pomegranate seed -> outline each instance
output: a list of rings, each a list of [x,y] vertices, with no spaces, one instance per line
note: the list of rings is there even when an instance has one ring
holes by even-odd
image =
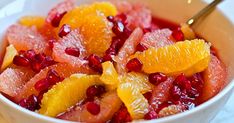
[[[115,55],[116,55],[116,53],[114,49],[112,48],[108,48],[106,51],[104,56],[103,57],[103,61],[113,61],[112,57]]]
[[[143,31],[145,33],[151,32],[151,28],[144,28]]]
[[[41,63],[42,65],[41,69],[42,69],[49,66],[54,65],[56,63],[50,56],[46,56],[43,62]]]
[[[93,85],[95,86],[91,86],[86,90],[86,94],[87,98],[94,98],[95,96],[99,96],[104,93],[105,93],[105,87],[100,85]]]
[[[132,121],[132,119],[128,111],[127,112],[127,108],[124,106],[123,106],[119,109],[120,110],[116,112],[113,117],[111,121],[111,122],[115,123],[119,123],[130,122]]]
[[[34,58],[34,60],[41,63],[42,62],[45,60],[46,56],[44,53],[38,53],[40,54],[36,54]]]
[[[116,54],[123,45],[125,41],[120,39],[117,37],[113,37],[112,40],[112,44],[111,42],[110,48],[113,48],[115,50]]]
[[[95,115],[99,114],[100,110],[100,105],[97,104],[93,102],[87,102],[87,103],[86,107],[89,112],[94,115]]]
[[[112,30],[117,36],[121,35],[124,31],[124,26],[122,22],[118,21],[113,23],[115,24],[113,25]]]
[[[177,41],[183,41],[184,39],[184,35],[182,31],[181,32],[180,28],[179,28],[175,30],[173,30],[172,35],[173,38]]]
[[[37,98],[39,103],[41,103],[41,99],[42,101],[43,95],[49,90],[44,90],[46,91],[42,91],[39,93]]]
[[[102,68],[101,64],[103,60],[98,56],[93,54],[91,54],[88,58],[89,64],[88,62],[89,67],[96,71],[100,73],[102,73]]]
[[[20,100],[18,104],[20,106],[27,109],[28,105],[27,107],[27,99],[23,98],[25,99]]]
[[[131,35],[132,31],[126,27],[125,26],[123,34],[121,35],[120,36],[121,39],[124,40],[129,39],[127,38]]]
[[[184,82],[188,80],[187,79],[186,77],[182,72],[181,74],[177,76],[173,83],[180,86],[181,84],[182,86]]]
[[[138,58],[134,58],[130,60],[129,60],[127,64],[126,65],[127,69],[131,71],[136,71],[137,72],[141,71],[143,65],[140,60],[136,59]]]
[[[54,70],[52,69],[50,69],[47,74],[47,79],[49,83],[53,85],[60,81],[61,81],[59,74]]]
[[[29,50],[25,52],[24,55],[27,59],[32,60],[33,60],[33,59],[36,54],[34,50]]]
[[[59,34],[59,37],[63,38],[62,37],[67,35],[67,34],[71,32],[71,28],[70,25],[65,24],[60,28],[59,32],[58,36]]]
[[[121,21],[125,26],[127,24],[127,20],[126,22],[127,18],[126,14],[122,13],[117,15],[115,16],[117,17],[115,17],[117,21]]]
[[[142,95],[149,101],[150,100],[152,96],[152,92],[146,92],[146,93]]]
[[[79,57],[80,53],[80,52],[79,48],[75,48],[69,47],[65,49],[65,53],[69,55],[76,56],[74,57]]]
[[[113,23],[115,21],[113,16],[107,16],[107,19],[108,21]]]
[[[136,51],[142,52],[148,49],[146,46],[140,43],[136,46]]]
[[[157,114],[154,110],[150,110],[147,114],[144,115],[144,119],[149,120],[155,119],[158,118]]]
[[[54,45],[54,43],[57,41],[54,39],[52,39],[48,41],[48,44],[51,49],[53,49]]]
[[[20,55],[24,55],[26,51],[25,50],[21,50],[17,53]]]
[[[24,56],[18,55],[14,57],[13,62],[15,65],[20,66],[29,66],[30,64],[30,63],[29,59],[25,58]]]
[[[29,110],[34,111],[37,109],[38,109],[39,105],[37,97],[34,95],[30,95],[32,96],[29,96],[27,100],[28,108]]]
[[[153,73],[148,75],[150,76],[148,78],[150,83],[154,84],[155,85],[156,85],[167,80],[167,76],[165,74],[161,73]]]
[[[57,13],[51,21],[51,25],[54,27],[58,27],[60,23],[60,22],[63,17],[67,12],[65,12],[61,14]]]
[[[41,64],[35,61],[34,60],[31,64],[31,69],[35,72],[40,72],[41,68]]]
[[[174,99],[172,100],[179,100],[182,92],[181,93],[181,89],[177,86],[173,86],[171,89],[171,95],[173,96],[170,96]]]
[[[34,86],[35,89],[40,92],[42,91],[49,90],[47,89],[51,86],[50,85],[47,79],[44,79],[37,81],[35,85]]]

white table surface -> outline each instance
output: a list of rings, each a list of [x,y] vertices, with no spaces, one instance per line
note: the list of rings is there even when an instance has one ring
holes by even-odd
[[[224,107],[218,114],[211,122],[212,123],[234,123],[234,93],[233,93],[226,105]],[[224,0],[224,2],[217,7],[220,8],[229,19],[230,17],[230,21],[231,19],[234,26],[234,0]],[[14,0],[0,0],[0,8],[8,3],[9,2]],[[3,119],[2,120],[0,116],[0,123],[6,123]],[[206,0],[204,1],[210,2],[213,0]]]

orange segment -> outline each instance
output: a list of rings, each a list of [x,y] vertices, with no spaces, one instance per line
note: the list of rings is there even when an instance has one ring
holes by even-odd
[[[185,73],[185,75],[189,76],[202,71],[206,68],[207,68],[210,60],[210,45],[207,44],[204,40],[196,39],[195,40],[180,42],[176,43],[176,44],[156,49],[157,48],[151,48],[143,52],[138,52],[132,57],[135,57],[139,59],[143,64],[143,71],[147,73],[151,73],[160,72],[171,75],[175,75],[181,73]]]
[[[102,64],[103,72],[100,78],[101,81],[105,84],[106,84],[109,89],[109,90],[116,89],[118,84],[119,84],[118,74],[113,65],[112,62],[108,61],[103,63]]]
[[[181,24],[181,31],[183,32],[184,36],[184,38],[188,40],[195,39],[196,37],[194,31],[188,26],[190,25],[185,24]]]
[[[144,117],[144,116],[148,111],[149,104],[148,103],[147,99],[141,94],[137,84],[135,83],[129,82],[125,82],[120,84],[117,89],[117,93],[118,95],[125,105],[127,107],[128,111],[133,119],[140,119]]]
[[[110,3],[106,2],[98,2],[100,3],[96,3],[89,5],[84,5],[76,8],[66,14],[61,21],[60,26],[59,25],[60,29],[63,24],[67,24],[71,26],[73,28],[71,29],[80,28],[82,36],[83,34],[85,39],[84,43],[86,48],[90,54],[93,53],[100,55],[102,55],[105,50],[107,50],[110,45],[112,36],[113,34],[111,30],[112,26],[110,22],[106,19],[106,16],[113,15],[113,16],[117,14],[117,10],[116,10],[115,6]]]
[[[18,54],[17,50],[15,49],[13,45],[9,45],[6,49],[6,51],[3,61],[1,68],[1,71],[8,67],[13,61],[14,57]]]
[[[85,93],[88,87],[94,85],[95,83],[96,85],[99,80],[99,76],[97,75],[76,74],[75,74],[73,75],[72,75],[68,78],[54,86],[48,92],[44,94],[41,105],[41,110],[40,108],[39,113],[49,116],[51,116],[53,117],[65,111],[66,111],[66,109],[74,105],[78,102],[85,98]]]
[[[22,25],[30,27],[32,26],[36,26],[38,30],[40,28],[44,25],[45,21],[45,18],[40,16],[25,16],[21,18],[20,17],[19,23]]]

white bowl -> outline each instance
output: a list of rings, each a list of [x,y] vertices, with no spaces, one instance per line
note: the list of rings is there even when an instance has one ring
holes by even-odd
[[[210,121],[225,104],[227,100],[230,96],[232,92],[234,85],[234,80],[233,82],[234,74],[234,58],[232,53],[234,48],[234,30],[233,26],[225,16],[220,12],[216,10],[194,29],[200,35],[212,43],[216,47],[221,58],[227,66],[228,70],[228,77],[227,86],[217,95],[208,101],[192,110],[186,112],[163,118],[144,122],[152,123],[206,123]],[[129,1],[133,2],[144,3],[152,10],[152,14],[178,23],[187,21],[186,20],[190,17],[205,6],[205,3],[198,0],[131,0]],[[0,22],[1,26],[0,31],[0,36],[3,36],[5,29],[11,24],[15,23],[20,16],[25,15],[46,15],[50,8],[61,0],[27,0],[17,0],[9,4],[2,9],[0,9]],[[0,95],[0,114],[6,121],[3,122],[16,123],[63,123],[70,122],[48,117],[32,112],[20,107],[7,99],[4,96]],[[0,47],[1,45],[0,52],[4,51],[5,42],[1,42]],[[76,0],[80,3],[84,3],[84,0]],[[90,0],[86,0],[85,2],[92,1]]]

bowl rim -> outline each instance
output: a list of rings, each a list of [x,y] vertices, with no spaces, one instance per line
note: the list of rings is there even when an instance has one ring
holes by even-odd
[[[228,93],[232,91],[234,88],[234,78],[232,78],[228,84],[216,95],[207,101],[196,107],[195,108],[184,112],[169,116],[153,120],[144,120],[144,122],[154,122],[158,123],[163,122],[169,122],[185,117],[189,115],[192,115],[200,111],[205,109],[211,105],[219,100]],[[26,109],[22,107],[21,107],[4,96],[0,93],[0,102],[1,102],[14,110],[18,110],[19,112],[29,116],[33,118],[39,119],[45,121],[56,123],[76,123],[78,122],[68,121],[51,117],[40,114]],[[217,12],[221,14],[224,18],[226,20],[230,22],[231,25],[230,19],[219,9],[217,9]],[[201,1],[202,3],[207,4],[206,2],[202,1]],[[137,120],[136,121],[137,123]]]

